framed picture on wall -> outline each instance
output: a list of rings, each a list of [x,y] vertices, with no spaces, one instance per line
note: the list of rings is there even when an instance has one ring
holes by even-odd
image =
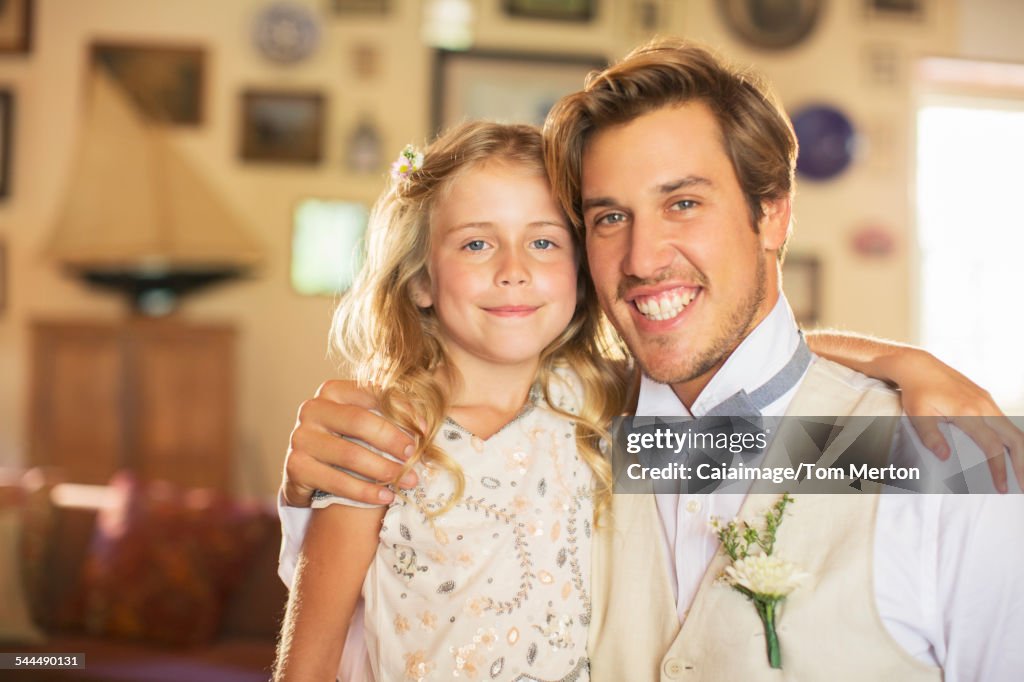
[[[112,78],[149,120],[176,125],[197,125],[202,122],[203,92],[205,73],[205,51],[199,48],[134,44],[97,43],[92,46],[92,65]]]
[[[6,244],[0,239],[0,318],[4,313],[6,305],[7,289],[7,283],[6,278],[7,274],[6,253]]]
[[[787,254],[783,264],[782,287],[798,324],[803,328],[816,326],[821,318],[821,301],[820,262],[817,256],[797,254]]]
[[[386,14],[389,9],[389,0],[327,0],[329,10],[335,14]]]
[[[363,241],[369,218],[369,209],[364,203],[339,200],[309,198],[301,201],[294,212],[291,248],[291,264],[290,277],[293,290],[302,295],[318,295],[335,296],[349,289],[362,263]]]
[[[240,158],[249,161],[316,164],[321,160],[324,122],[324,96],[316,92],[299,92],[251,90],[242,93],[241,149]]]
[[[34,0],[3,0],[0,4],[0,53],[26,53],[30,51],[31,47],[32,17]]]
[[[583,22],[591,20],[594,15],[594,7],[596,0],[504,0],[504,6],[506,14],[517,17]]]
[[[10,194],[13,145],[12,131],[14,120],[14,94],[9,90],[0,90],[0,200]]]
[[[917,21],[924,17],[926,0],[864,0],[866,14],[871,19],[883,19],[912,20]]]
[[[582,88],[586,76],[590,71],[603,69],[608,62],[598,56],[554,55],[493,51],[471,51],[461,52],[438,50],[435,57],[432,120],[434,130],[438,131],[464,120],[484,119],[512,123],[542,124],[551,106],[564,95]]]

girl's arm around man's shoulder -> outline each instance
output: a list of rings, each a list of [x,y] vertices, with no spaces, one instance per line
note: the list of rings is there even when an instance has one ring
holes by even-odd
[[[381,524],[387,507],[362,508],[333,504],[312,513],[299,558],[282,629],[275,669],[275,681],[333,681],[336,676],[351,618],[357,604],[368,569],[377,549]]]

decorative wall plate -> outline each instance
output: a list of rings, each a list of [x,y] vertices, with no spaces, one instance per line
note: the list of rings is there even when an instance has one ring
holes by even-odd
[[[752,46],[768,49],[782,49],[794,46],[807,37],[815,27],[823,4],[822,0],[716,0],[721,15],[726,24],[735,35]]]
[[[815,180],[825,180],[833,178],[845,170],[853,159],[857,137],[852,123],[844,113],[829,105],[812,105],[799,110],[791,117],[799,145],[799,153],[797,161],[797,172],[804,177]]]
[[[272,61],[284,64],[296,63],[308,57],[315,49],[319,40],[320,30],[316,19],[312,12],[306,7],[288,2],[276,2],[265,8],[256,18],[253,30],[253,39],[258,51]]]

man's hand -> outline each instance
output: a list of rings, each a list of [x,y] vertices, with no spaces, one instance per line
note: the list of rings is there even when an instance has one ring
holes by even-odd
[[[313,398],[302,403],[289,442],[285,463],[281,491],[288,506],[306,507],[310,505],[313,491],[318,489],[340,496],[372,504],[385,504],[392,501],[394,494],[384,486],[357,478],[333,467],[339,466],[375,481],[392,482],[401,471],[403,465],[391,461],[341,436],[357,439],[404,461],[413,453],[413,438],[371,410],[377,406],[374,395],[351,381],[331,380],[321,385]],[[416,485],[416,475],[409,471],[398,484],[405,489]]]

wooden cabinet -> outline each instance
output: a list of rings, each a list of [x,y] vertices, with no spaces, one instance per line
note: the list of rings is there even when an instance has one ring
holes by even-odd
[[[33,365],[31,395],[31,458],[34,464],[57,466],[65,470],[72,481],[104,484],[117,469],[130,469],[145,478],[169,480],[187,486],[206,486],[229,490],[234,452],[234,331],[230,326],[187,323],[173,319],[134,319],[119,323],[46,321],[33,324]]]

